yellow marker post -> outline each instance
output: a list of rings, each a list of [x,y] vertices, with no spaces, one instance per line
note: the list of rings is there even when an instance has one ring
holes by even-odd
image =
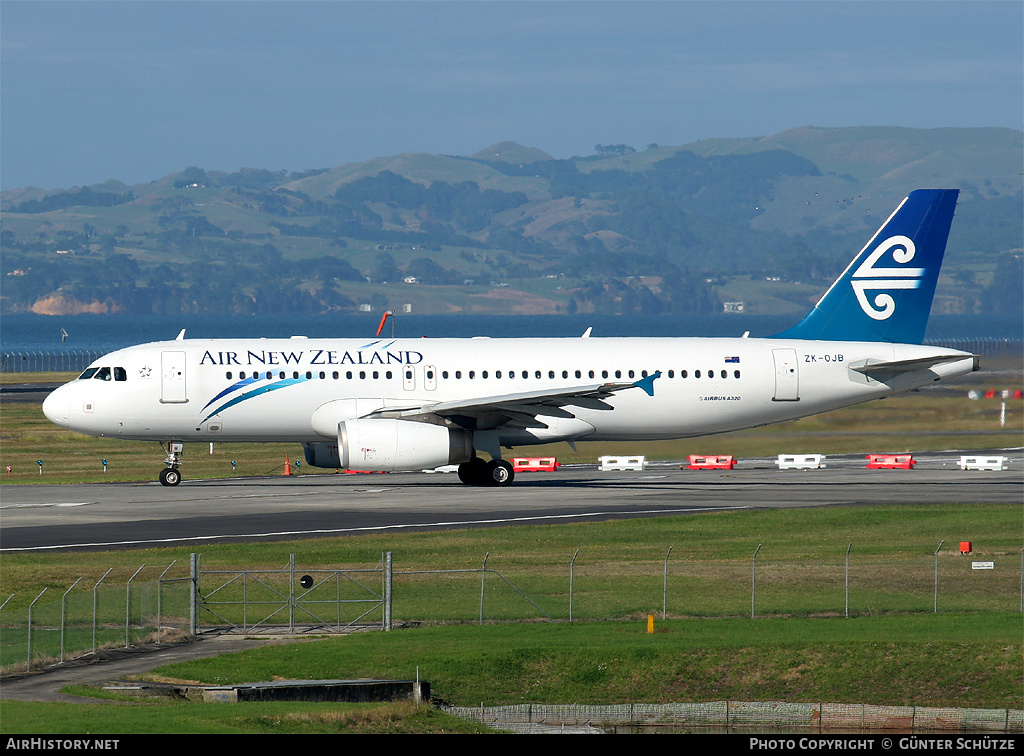
[[[647,633],[652,634],[654,633],[654,618],[653,614],[649,614],[647,621]]]

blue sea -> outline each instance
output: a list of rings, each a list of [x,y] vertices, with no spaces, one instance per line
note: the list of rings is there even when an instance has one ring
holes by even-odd
[[[184,327],[187,338],[263,337],[287,337],[291,336],[372,338],[380,322],[380,314],[305,316],[270,315],[229,318],[199,315],[161,316],[93,315],[59,316],[11,314],[0,317],[0,349],[4,352],[48,351],[110,351],[139,343],[173,339]],[[648,336],[692,336],[737,337],[749,330],[751,337],[770,336],[791,326],[800,318],[741,315],[632,317],[628,316],[546,316],[398,315],[385,324],[381,335],[403,337],[578,337],[591,327],[593,337]],[[926,336],[928,341],[1003,340],[1020,341],[1024,336],[1024,325],[1017,319],[974,316],[932,316]]]

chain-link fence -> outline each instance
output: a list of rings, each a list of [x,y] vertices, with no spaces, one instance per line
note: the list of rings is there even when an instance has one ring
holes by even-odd
[[[1024,733],[1024,711],[1011,709],[966,709],[950,707],[882,706],[868,704],[711,701],[693,703],[594,705],[523,704],[502,706],[444,707],[445,712],[503,730],[538,733],[596,731],[622,733],[685,731],[690,732],[734,732],[767,730],[783,733],[794,733],[894,731],[904,733],[919,732]],[[796,735],[786,750],[798,750],[799,739]],[[814,750],[817,744],[811,743],[802,747]]]
[[[141,566],[130,573],[109,571],[97,578],[81,578],[25,596],[7,595],[0,606],[0,666],[5,671],[29,669],[105,648],[171,640],[213,630],[252,633],[327,633],[369,628],[390,629],[394,623],[466,623],[614,619],[653,615],[665,618],[714,617],[858,616],[889,613],[1024,612],[1024,550],[970,555],[942,543],[894,554],[878,546],[810,548],[806,554],[777,553],[770,543],[753,544],[746,554],[732,559],[703,559],[697,549],[667,549],[657,556],[652,546],[636,557],[613,556],[582,548],[559,564],[530,564],[530,556],[484,554],[474,565],[430,567],[425,565],[395,566],[388,551],[377,564],[301,567],[293,560],[278,568],[206,569],[196,554],[187,565]]]
[[[105,354],[103,350],[68,350],[34,351],[4,351],[0,356],[0,373],[63,372],[81,372],[92,362]]]

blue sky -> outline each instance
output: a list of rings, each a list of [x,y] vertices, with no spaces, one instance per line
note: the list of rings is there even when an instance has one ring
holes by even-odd
[[[145,183],[191,165],[230,172],[245,167],[298,171],[407,152],[468,155],[497,141],[512,140],[561,158],[589,154],[599,144],[678,145],[709,137],[762,136],[799,126],[1024,127],[1024,4],[1017,0],[849,2],[843,0],[683,2],[499,2],[196,1],[4,0],[0,6],[0,185],[5,190],[24,186],[67,187],[116,180]]]

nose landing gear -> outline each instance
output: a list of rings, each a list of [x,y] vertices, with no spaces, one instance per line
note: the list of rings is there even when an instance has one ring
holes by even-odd
[[[181,476],[179,468],[183,451],[183,442],[172,441],[167,443],[167,456],[164,461],[167,466],[159,473],[159,481],[162,485],[171,487],[176,486],[181,482]]]

